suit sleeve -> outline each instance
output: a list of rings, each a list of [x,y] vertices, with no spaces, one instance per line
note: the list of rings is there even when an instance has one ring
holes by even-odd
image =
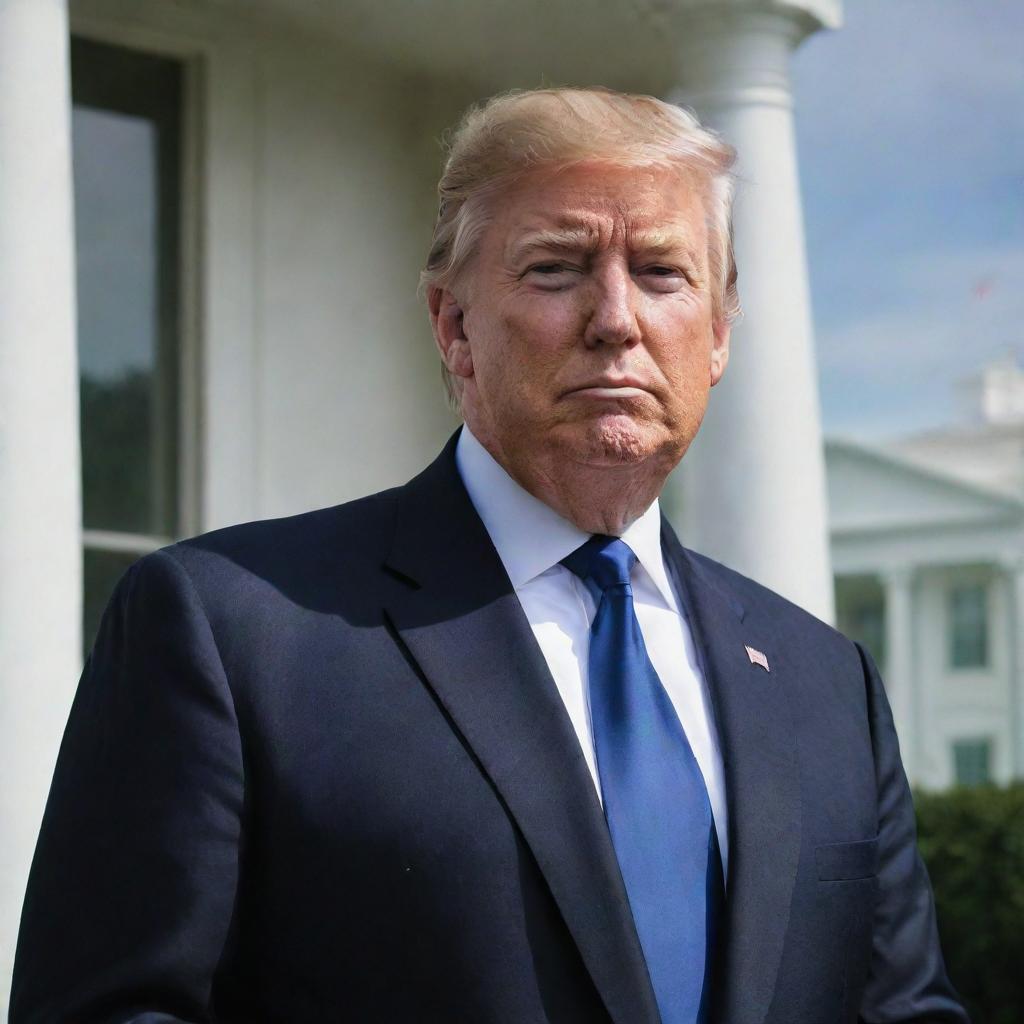
[[[879,834],[879,898],[875,909],[873,955],[860,1013],[862,1024],[971,1024],[946,973],[938,936],[933,895],[927,872],[917,849],[915,815],[910,789],[903,769],[891,711],[877,667],[866,650],[857,644],[865,673],[878,794]]]
[[[208,619],[186,571],[173,554],[164,549],[142,558],[122,577],[106,609],[94,648],[85,665],[61,746],[27,888],[12,984],[10,1024],[207,1022],[213,977],[229,938],[238,879],[243,787],[241,743],[234,705]]]

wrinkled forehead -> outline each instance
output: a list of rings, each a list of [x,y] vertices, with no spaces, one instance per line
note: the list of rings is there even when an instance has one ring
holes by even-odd
[[[593,161],[560,168],[541,168],[523,176],[494,196],[490,235],[492,254],[513,261],[526,250],[547,248],[589,252],[615,245],[648,251],[686,250],[696,255],[707,251],[707,227],[704,202],[707,184],[685,169],[657,166],[632,166]]]

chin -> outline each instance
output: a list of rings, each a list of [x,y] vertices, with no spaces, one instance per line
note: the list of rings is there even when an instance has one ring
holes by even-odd
[[[599,421],[579,425],[574,447],[577,460],[592,465],[622,465],[642,462],[664,449],[664,441],[659,432],[649,425],[637,423],[629,416],[602,417]]]

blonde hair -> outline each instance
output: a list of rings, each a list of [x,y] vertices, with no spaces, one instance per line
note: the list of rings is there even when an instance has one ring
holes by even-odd
[[[588,159],[606,159],[618,165],[674,167],[694,175],[703,183],[714,319],[732,322],[740,313],[731,223],[735,150],[712,131],[702,126],[693,112],[646,95],[626,94],[601,87],[516,90],[498,95],[468,109],[446,141],[448,153],[438,188],[440,204],[425,269],[420,273],[420,292],[436,287],[452,287],[471,262],[490,218],[493,197],[517,178],[538,166],[561,166]],[[447,369],[442,368],[449,397],[458,404]]]

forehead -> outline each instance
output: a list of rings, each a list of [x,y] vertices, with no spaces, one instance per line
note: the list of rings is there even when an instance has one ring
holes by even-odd
[[[650,245],[663,249],[677,243],[689,249],[704,250],[707,238],[703,184],[681,170],[656,167],[631,167],[594,161],[557,169],[539,169],[525,176],[497,197],[497,209],[488,235],[507,255],[525,245],[565,242],[587,248],[599,248],[613,244]]]

